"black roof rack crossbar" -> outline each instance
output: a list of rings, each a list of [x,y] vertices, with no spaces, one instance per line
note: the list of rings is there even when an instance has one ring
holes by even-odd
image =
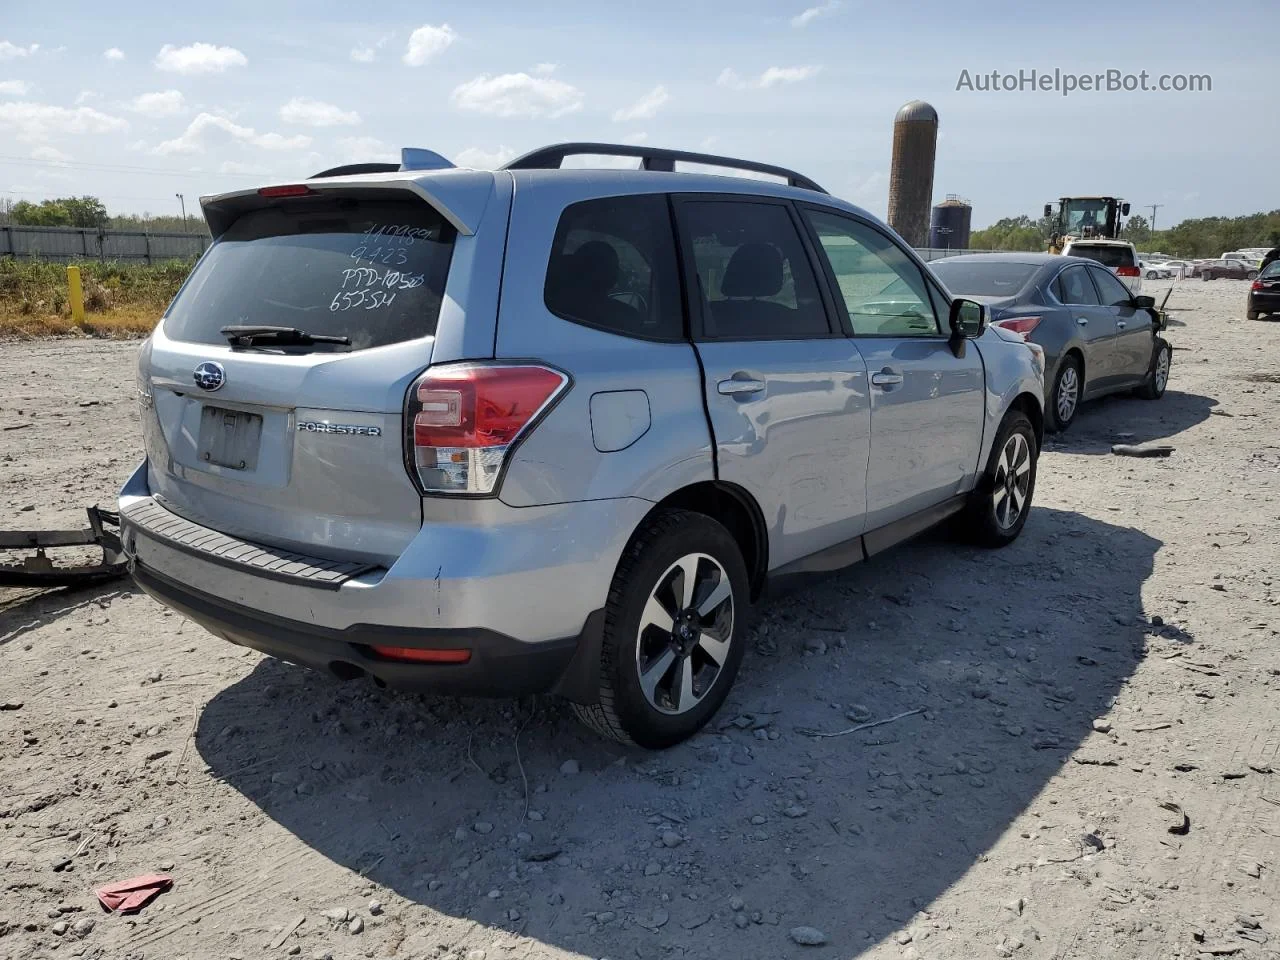
[[[559,169],[565,157],[579,155],[596,155],[640,158],[642,169],[673,172],[675,161],[681,161],[766,174],[781,178],[790,185],[823,193],[828,193],[811,179],[790,169],[757,162],[707,154],[637,145],[582,142],[558,144],[540,148],[517,158],[504,165],[503,169]]]

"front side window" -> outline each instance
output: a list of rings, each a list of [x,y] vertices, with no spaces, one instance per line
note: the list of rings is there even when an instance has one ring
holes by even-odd
[[[1084,267],[1076,266],[1063,270],[1053,284],[1053,291],[1062,303],[1073,305],[1100,305],[1096,290],[1086,274]]]
[[[742,201],[686,201],[680,205],[682,226],[691,245],[702,307],[704,336],[715,339],[794,339],[828,335],[830,328],[814,273],[797,230],[785,204]]]
[[[1106,271],[1099,269],[1091,269],[1090,272],[1099,292],[1103,305],[1117,307],[1130,305],[1132,300],[1132,294],[1115,276]]]
[[[291,327],[316,335],[349,337],[353,351],[435,334],[456,233],[432,207],[415,199],[370,193],[345,197],[322,196],[298,198],[244,213],[222,234],[198,264],[163,321],[163,330],[171,339],[202,344],[226,344],[221,328],[233,325]]]
[[[805,214],[813,228],[838,286],[854,335],[895,336],[936,336],[939,332],[939,325],[921,272],[913,260],[887,237],[859,221],[827,212],[807,210]]]
[[[684,334],[673,232],[666,197],[657,194],[595,199],[567,206],[556,229],[544,289],[546,308],[562,318],[622,335],[655,340],[680,340]]]

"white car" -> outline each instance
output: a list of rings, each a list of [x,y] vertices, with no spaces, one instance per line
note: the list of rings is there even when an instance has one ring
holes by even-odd
[[[1172,278],[1173,274],[1172,269],[1167,267],[1163,262],[1153,261],[1139,261],[1139,267],[1143,278],[1152,280],[1157,279],[1167,279]]]
[[[1168,268],[1175,279],[1180,279],[1190,276],[1194,265],[1192,261],[1174,259],[1163,262],[1164,267]]]
[[[1112,271],[1129,289],[1134,296],[1141,294],[1142,284],[1142,273],[1139,256],[1133,244],[1129,241],[1106,239],[1069,239],[1062,250],[1063,255],[1083,257],[1101,263]]]

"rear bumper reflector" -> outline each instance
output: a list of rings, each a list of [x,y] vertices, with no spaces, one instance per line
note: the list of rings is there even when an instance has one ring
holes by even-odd
[[[472,652],[468,649],[427,649],[397,646],[370,645],[373,652],[383,658],[405,662],[446,663],[456,664],[470,662]]]

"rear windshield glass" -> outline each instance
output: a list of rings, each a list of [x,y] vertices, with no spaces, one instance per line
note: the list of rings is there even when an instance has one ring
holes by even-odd
[[[352,350],[373,347],[434,335],[456,232],[427,204],[415,201],[300,198],[242,215],[205,254],[164,320],[165,333],[175,340],[213,344],[227,343],[219,329],[229,325],[267,325],[297,328],[310,334],[350,337]]]
[[[1110,268],[1135,266],[1134,254],[1130,248],[1122,246],[1079,244],[1072,244],[1068,251],[1070,255],[1094,260]]]
[[[1022,289],[1038,269],[1036,265],[1023,263],[996,261],[967,261],[953,262],[946,259],[929,263],[930,267],[952,293],[963,296],[1013,297]]]

